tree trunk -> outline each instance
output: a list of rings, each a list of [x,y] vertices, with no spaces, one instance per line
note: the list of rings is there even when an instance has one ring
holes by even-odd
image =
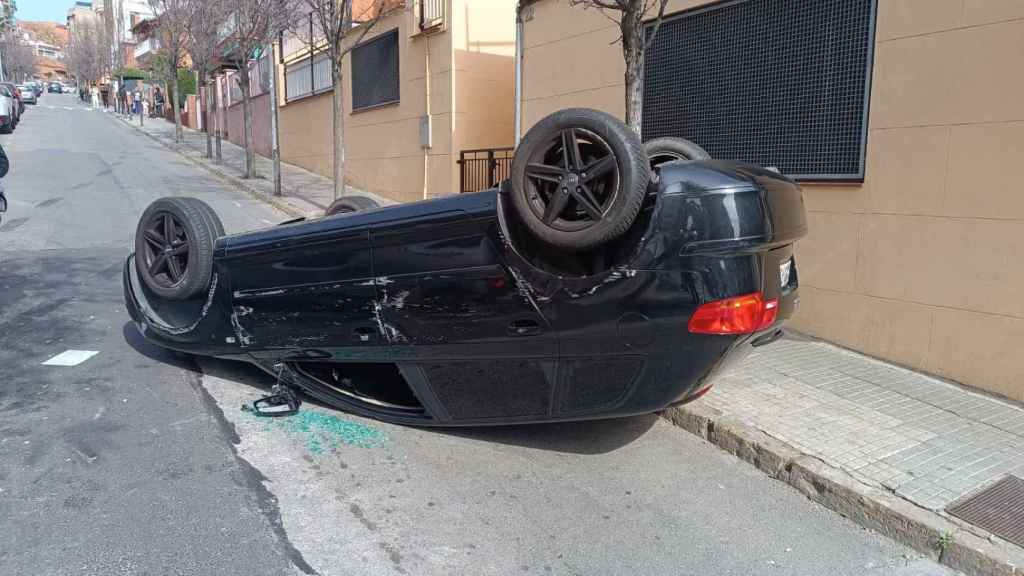
[[[243,64],[240,68],[239,72],[240,76],[243,101],[243,136],[246,161],[246,165],[245,178],[249,179],[256,178],[256,157],[253,140],[253,120],[251,100],[251,88],[247,65]]]
[[[177,71],[175,67],[172,75],[171,82],[172,102],[175,125],[175,141],[180,143],[183,139],[183,133],[181,119],[181,112],[179,102],[179,89]]]
[[[215,77],[213,83],[214,87],[213,96],[215,131],[215,147],[216,163],[222,163],[222,146],[221,123],[221,110],[220,85],[219,78]]]
[[[642,14],[631,15],[623,12],[621,23],[623,53],[626,67],[625,74],[625,122],[638,136],[642,136],[643,98],[644,86],[644,46]]]
[[[212,83],[208,82],[207,76],[204,72],[203,78],[207,81],[205,102],[206,114],[206,122],[204,126],[206,134],[206,156],[209,160],[213,158],[213,135],[214,113],[212,89]]]
[[[334,157],[333,161],[334,177],[334,200],[345,194],[345,186],[344,182],[345,174],[344,140],[344,108],[342,84],[341,57],[332,57],[333,103],[333,141]]]

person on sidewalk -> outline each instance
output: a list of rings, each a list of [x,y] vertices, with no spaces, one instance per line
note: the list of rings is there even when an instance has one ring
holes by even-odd
[[[155,105],[155,111],[157,116],[163,116],[164,96],[158,85],[155,89],[154,97]]]
[[[2,146],[0,146],[0,179],[6,176],[9,170],[9,160]],[[7,208],[7,202],[3,186],[0,182],[0,221]]]
[[[94,85],[90,88],[91,106],[94,109],[99,108],[100,102],[100,97],[99,90],[97,86]]]

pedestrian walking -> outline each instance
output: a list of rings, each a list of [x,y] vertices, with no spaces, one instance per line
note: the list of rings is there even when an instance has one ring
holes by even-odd
[[[9,160],[1,144],[0,147],[0,179],[6,176],[9,170]],[[3,185],[0,182],[0,220],[2,220],[3,213],[7,211],[7,202]]]
[[[157,85],[154,92],[155,110],[157,116],[163,116],[164,97],[162,92]]]
[[[90,89],[91,105],[93,109],[99,108],[100,102],[100,92],[97,86],[93,85]]]

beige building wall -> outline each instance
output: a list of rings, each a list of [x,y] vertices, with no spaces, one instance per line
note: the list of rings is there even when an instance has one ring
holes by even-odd
[[[1024,0],[879,0],[875,58],[870,109],[866,179],[863,185],[804,185],[811,233],[798,244],[802,305],[792,325],[800,330],[870,354],[1024,401],[1024,269],[1024,193],[1018,175],[1024,156]],[[542,0],[531,7],[524,33],[524,131],[546,114],[567,106],[591,106],[623,116],[624,72],[615,26],[598,13],[569,6],[565,0]],[[705,4],[698,0],[672,0],[668,12]]]
[[[349,184],[399,201],[409,201],[459,191],[458,152],[466,148],[508,146],[513,143],[514,0],[489,0],[485,1],[449,0],[444,29],[428,34],[420,34],[415,10],[407,9],[395,12],[380,20],[366,39],[399,29],[400,103],[352,113],[350,59],[346,57],[343,66],[343,94],[345,98],[345,134],[346,178]],[[327,93],[284,104],[280,111],[282,160],[328,176],[333,174],[332,127],[331,121],[332,93]],[[431,147],[421,147],[420,121],[429,112],[432,125]]]

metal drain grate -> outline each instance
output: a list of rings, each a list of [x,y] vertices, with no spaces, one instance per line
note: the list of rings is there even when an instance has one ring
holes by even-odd
[[[966,498],[961,499],[946,508],[948,513],[994,534],[1019,546],[1024,546],[1024,480],[1015,476],[1008,476],[995,484]]]

